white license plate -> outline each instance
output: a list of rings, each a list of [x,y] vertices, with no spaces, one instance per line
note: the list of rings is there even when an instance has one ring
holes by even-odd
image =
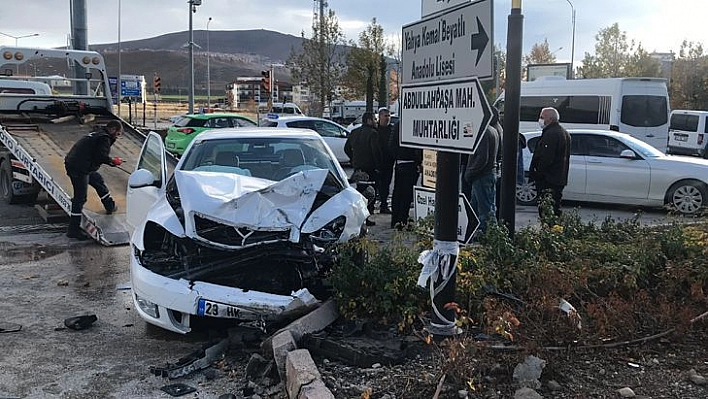
[[[198,306],[197,314],[201,316],[213,317],[220,318],[239,318],[242,312],[242,310],[237,307],[232,306],[228,305],[203,299],[199,299]]]
[[[173,143],[167,143],[166,146],[168,148],[175,148],[175,144]]]
[[[676,141],[681,141],[686,142],[688,139],[688,135],[673,134]]]

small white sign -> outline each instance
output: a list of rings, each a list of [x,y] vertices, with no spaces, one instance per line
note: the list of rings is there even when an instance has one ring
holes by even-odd
[[[472,0],[422,0],[422,9],[421,14],[423,18],[430,15],[440,12],[466,2],[470,2]]]
[[[475,76],[483,79],[492,77],[493,30],[492,19],[492,0],[483,0],[450,9],[432,17],[402,27],[403,48],[402,53],[402,83],[406,84],[469,77]]]
[[[401,120],[401,145],[420,148],[431,148],[463,153],[473,153],[483,132],[490,122],[492,112],[478,78],[469,78],[453,81],[403,86],[400,99]]]
[[[479,225],[479,221],[477,216],[466,197],[459,193],[457,232],[457,241],[463,244],[467,244],[476,231]],[[424,187],[416,186],[414,189],[414,210],[416,221],[435,213],[435,190]],[[475,227],[468,230],[468,225]]]

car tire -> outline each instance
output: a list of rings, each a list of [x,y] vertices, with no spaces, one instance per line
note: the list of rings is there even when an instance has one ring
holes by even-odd
[[[666,203],[672,208],[681,214],[690,215],[697,213],[708,204],[708,191],[705,184],[701,182],[693,180],[686,180],[678,182],[671,186],[667,193]]]
[[[518,205],[527,206],[537,206],[538,193],[534,182],[530,181],[528,177],[525,175],[523,184],[517,185],[516,188],[516,197]]]

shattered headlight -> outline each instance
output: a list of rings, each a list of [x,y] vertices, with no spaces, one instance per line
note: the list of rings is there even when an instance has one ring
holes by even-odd
[[[339,216],[324,226],[320,229],[312,233],[310,236],[314,241],[322,244],[331,243],[338,241],[344,231],[346,223],[346,217],[342,216]]]

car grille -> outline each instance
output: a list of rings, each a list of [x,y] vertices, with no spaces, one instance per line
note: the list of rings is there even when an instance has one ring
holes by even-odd
[[[226,225],[209,219],[195,215],[194,217],[196,232],[198,236],[206,240],[219,244],[237,247],[244,247],[271,242],[288,241],[290,234],[290,230],[265,231],[255,230],[244,227],[235,227],[230,225]]]

